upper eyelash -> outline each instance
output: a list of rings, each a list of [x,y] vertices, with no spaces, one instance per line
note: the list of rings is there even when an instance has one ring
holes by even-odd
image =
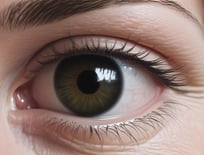
[[[107,45],[104,48],[100,47],[100,39],[97,40],[97,45],[93,43],[91,47],[87,42],[85,42],[85,46],[82,48],[78,48],[76,43],[75,43],[74,39],[69,39],[71,40],[72,48],[71,50],[65,47],[64,52],[58,51],[54,46],[50,46],[52,53],[47,56],[47,55],[42,57],[46,58],[42,60],[38,59],[37,62],[42,65],[46,65],[54,62],[61,58],[68,57],[74,55],[78,55],[83,54],[85,53],[81,51],[86,51],[86,54],[99,54],[98,52],[100,49],[100,55],[104,55],[109,57],[125,59],[130,60],[136,64],[138,65],[138,64],[145,68],[155,75],[155,77],[159,79],[161,83],[167,87],[172,89],[181,93],[183,93],[186,91],[179,89],[180,86],[185,86],[186,84],[185,80],[183,79],[179,79],[176,77],[181,77],[181,75],[180,71],[182,67],[162,68],[167,64],[160,58],[159,58],[149,61],[143,59],[148,56],[152,51],[148,49],[143,50],[139,51],[136,53],[129,53],[134,49],[136,45],[133,46],[128,49],[125,50],[128,42],[127,40],[121,48],[119,48],[115,49],[116,45],[117,45],[117,41],[116,40],[114,44],[111,49],[107,46],[108,42],[104,43]],[[50,60],[49,57],[53,57]],[[39,70],[35,71],[36,72]]]

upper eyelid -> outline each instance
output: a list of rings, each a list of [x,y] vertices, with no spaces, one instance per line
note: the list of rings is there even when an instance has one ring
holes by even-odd
[[[130,3],[153,3],[161,5],[173,9],[187,17],[201,29],[201,25],[198,19],[188,10],[180,4],[174,1],[168,0],[140,0],[111,0],[107,1],[101,0],[94,1],[96,0],[89,1],[85,0],[77,1],[79,0],[73,1],[68,0],[64,1],[54,1],[56,0],[45,1],[41,0],[31,1],[25,0],[27,1],[22,1],[13,3],[8,7],[4,9],[0,12],[0,28],[12,30],[26,28],[32,26],[37,26],[54,22],[62,20],[75,14],[83,13],[94,10],[108,7],[114,5],[122,5]]]
[[[87,49],[89,54],[97,54],[96,50],[101,49],[102,51],[101,55],[110,53],[111,56],[120,57],[122,57],[133,61],[137,64],[139,64],[147,69],[154,74],[157,74],[159,79],[168,87],[177,91],[181,92],[183,91],[176,88],[180,87],[185,85],[184,76],[180,79],[175,77],[180,75],[181,77],[180,67],[170,65],[168,61],[161,55],[153,52],[153,50],[143,46],[132,43],[127,40],[123,40],[114,38],[94,36],[76,36],[74,37],[69,37],[59,41],[50,44],[46,46],[36,55],[29,61],[26,67],[25,72],[24,77],[29,78],[31,74],[28,73],[34,73],[39,71],[38,67],[31,67],[37,63],[40,69],[44,65],[52,63],[64,57],[72,55],[79,55],[84,53],[80,51],[86,51]],[[108,46],[110,43],[110,47]]]
[[[193,85],[199,85],[202,83],[202,79],[198,77],[203,73],[200,66],[194,64],[193,62],[198,62],[202,67],[203,62],[199,60],[202,56],[200,51],[203,49],[203,42],[200,31],[190,21],[188,24],[188,19],[182,18],[170,10],[166,10],[164,7],[160,8],[153,6],[142,5],[140,6],[133,6],[132,7],[127,6],[122,9],[117,7],[112,9],[111,7],[105,11],[104,10],[98,11],[90,17],[85,15],[70,18],[63,22],[52,25],[48,25],[27,30],[28,31],[16,31],[18,37],[10,37],[13,41],[11,48],[13,47],[13,42],[18,48],[20,43],[26,49],[30,49],[26,52],[30,51],[30,57],[32,57],[32,53],[37,52],[46,45],[59,39],[67,37],[67,35],[77,36],[82,35],[101,35],[106,36],[126,39],[129,37],[132,42],[151,48],[166,58],[172,60],[172,63],[178,65],[185,64],[185,74],[188,78],[190,80],[194,79]],[[160,11],[157,10],[167,11],[164,13],[170,16],[168,19],[164,16],[160,16]],[[2,46],[10,44],[2,37]],[[130,15],[130,20],[127,20],[127,24],[122,22]],[[191,72],[192,67],[196,74],[186,74]],[[112,18],[112,20],[104,20],[108,17]],[[181,28],[180,25],[184,24],[187,26]],[[121,11],[121,15],[118,17],[118,11]],[[178,19],[178,24],[173,22]],[[16,49],[16,52],[24,51]],[[193,50],[198,54],[192,54]],[[27,44],[23,44],[26,40]],[[30,41],[34,44],[29,44]],[[137,13],[133,14],[135,10]],[[149,11],[145,11],[149,8]],[[191,38],[197,38],[197,40]]]

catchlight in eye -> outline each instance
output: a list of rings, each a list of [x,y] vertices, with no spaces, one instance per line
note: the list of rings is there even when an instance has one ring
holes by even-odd
[[[95,55],[77,55],[79,56],[74,56],[63,59],[58,65],[55,72],[54,79],[55,93],[56,91],[57,96],[63,105],[69,110],[79,116],[95,116],[105,112],[112,108],[116,103],[120,97],[122,92],[123,86],[123,79],[122,74],[120,68],[114,60],[108,57]]]

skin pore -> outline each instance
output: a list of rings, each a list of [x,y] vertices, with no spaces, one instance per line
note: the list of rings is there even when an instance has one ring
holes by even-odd
[[[0,90],[0,154],[15,155],[26,154],[30,155],[63,154],[71,155],[76,154],[97,154],[154,155],[162,154],[169,155],[200,155],[204,154],[203,142],[204,134],[204,60],[204,0],[147,1],[135,0],[95,1],[84,1],[84,6],[77,0],[66,0],[63,4],[46,0],[42,4],[32,3],[24,1],[16,7],[20,0],[0,0]],[[56,65],[56,62],[44,66],[39,74],[31,75],[32,78],[23,77],[36,65],[35,59],[54,48],[59,50],[66,46],[66,50],[85,44],[90,48],[94,45],[107,46],[113,47],[115,40],[122,44],[116,44],[116,48],[125,45],[126,50],[131,49],[132,45],[137,45],[132,52],[137,52],[142,49],[148,49],[151,54],[145,59],[160,58],[165,61],[168,66],[174,66],[179,69],[178,79],[185,79],[185,86],[178,86],[183,91],[179,92],[169,87],[165,87],[163,83],[148,71],[141,69],[141,74],[150,79],[156,79],[151,81],[151,89],[142,85],[145,90],[150,90],[159,87],[161,91],[153,103],[145,104],[141,111],[136,114],[121,116],[116,119],[83,118],[68,114],[62,114],[63,107],[54,100],[52,93],[52,80],[51,76],[53,71],[49,69]],[[42,91],[44,93],[34,93],[34,97],[44,102],[36,109],[32,107],[29,99],[25,98],[28,102],[27,106],[31,106],[31,110],[25,109],[17,109],[13,98],[15,90],[33,79],[36,85],[32,90]],[[118,125],[132,119],[139,122],[132,126],[140,126],[139,130]],[[113,130],[114,134],[107,133],[107,124]],[[39,84],[38,80],[44,79],[44,74],[46,83]],[[75,122],[75,127],[68,126],[71,121]],[[122,139],[123,144],[119,143],[116,139]],[[52,106],[52,110],[48,109]]]

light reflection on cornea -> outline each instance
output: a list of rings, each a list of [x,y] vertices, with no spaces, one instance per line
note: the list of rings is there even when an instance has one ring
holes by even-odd
[[[95,71],[96,72],[98,77],[96,78],[98,78],[97,81],[99,82],[104,81],[108,81],[109,82],[117,80],[116,76],[116,72],[114,70],[102,68],[96,68]]]
[[[114,70],[103,68],[96,68],[95,71],[97,75],[97,79],[98,77],[97,81],[99,82],[103,81],[107,81],[110,82],[115,81],[117,80],[116,73]],[[122,66],[125,70],[132,71],[133,69],[132,67],[124,66]]]

